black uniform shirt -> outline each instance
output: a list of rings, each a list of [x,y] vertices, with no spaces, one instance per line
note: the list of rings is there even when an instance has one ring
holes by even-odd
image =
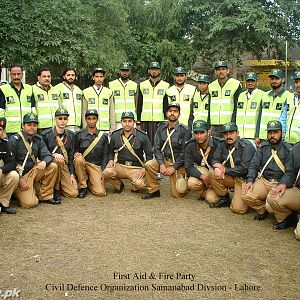
[[[300,165],[300,142],[296,143],[291,151],[290,156],[286,164],[286,171],[284,175],[282,177],[279,183],[286,184],[287,188],[292,187],[297,177],[299,171]],[[295,184],[298,189],[300,189],[300,176],[299,176],[296,183]]]
[[[56,141],[56,137],[62,138],[62,141],[67,152],[68,158],[68,167],[71,174],[75,174],[74,163],[73,165],[74,153],[74,141],[75,137],[73,132],[67,129],[66,128],[63,134],[58,134],[56,128],[54,127],[55,128],[50,128],[43,131],[42,135],[45,143],[48,148],[48,150],[52,153],[55,148],[57,147],[56,151],[54,152],[63,155],[61,148],[57,145]]]
[[[85,158],[86,162],[92,163],[96,165],[101,166],[102,170],[106,167],[107,163],[108,147],[108,139],[106,134],[104,133],[101,137],[100,139],[95,146]],[[93,141],[94,139],[98,137],[98,135],[102,133],[97,129],[95,133],[89,133],[87,128],[85,128],[75,133],[75,146],[74,153],[78,152],[82,154],[85,152],[85,151]]]
[[[214,156],[212,160],[212,164],[218,163],[222,163],[226,160],[230,150],[234,147],[236,148],[232,154],[233,159],[235,167],[231,168],[230,162],[229,158],[225,164],[225,174],[234,177],[246,177],[250,162],[254,155],[256,150],[249,140],[243,139],[238,138],[236,142],[231,147],[227,144],[225,140],[222,140],[215,151]]]
[[[137,129],[133,129],[132,134],[126,139],[130,139],[129,142],[137,155],[140,159],[140,160],[144,162],[144,152],[146,157],[146,161],[153,159],[152,147],[148,137],[144,131]],[[124,143],[122,137],[123,133],[123,129],[121,128],[113,132],[110,143],[109,148],[109,160],[114,160],[115,150],[119,149]],[[123,164],[127,161],[132,163],[132,165],[137,166],[141,166],[141,165],[137,158],[124,146],[118,153],[118,157],[117,162]],[[132,137],[130,140],[131,135]]]
[[[12,158],[10,151],[8,147],[8,144],[6,139],[0,139],[0,160],[3,160],[4,164],[0,169],[2,169],[2,173],[5,174],[9,173],[11,171],[16,169],[16,164],[14,160]]]
[[[169,131],[170,133],[174,130],[176,131],[171,135],[171,141],[175,162],[173,166],[176,170],[180,167],[184,165],[184,151],[185,143],[191,139],[191,133],[187,126],[177,122],[174,127],[174,128]],[[171,150],[168,142],[166,145],[163,152],[161,150],[167,138],[168,122],[164,122],[158,126],[154,139],[154,154],[157,161],[160,165],[164,164],[164,158],[170,159],[172,160]]]
[[[8,145],[12,155],[12,157],[15,163],[22,166],[28,151],[20,135],[18,133],[11,136],[8,141]],[[52,161],[52,156],[47,147],[43,139],[40,135],[35,134],[32,138],[32,154],[41,161],[45,161],[48,166]],[[29,154],[23,172],[23,176],[30,171],[34,167],[35,163]],[[30,141],[26,133],[23,130],[22,132],[26,141],[30,142]]]
[[[185,152],[184,163],[187,175],[190,177],[194,177],[199,179],[202,174],[201,173],[197,168],[197,166],[200,166],[202,161],[203,155],[202,157],[199,146],[200,147],[195,139],[190,139],[192,140],[188,141],[185,147]],[[207,158],[207,161],[210,166],[212,166],[212,161],[213,155],[220,141],[220,140],[214,137],[210,137],[208,141],[208,146],[210,146],[211,150]],[[202,149],[204,154],[205,154],[206,150],[207,149]],[[205,167],[207,168],[206,164]]]
[[[272,145],[268,141],[264,141],[258,149],[250,164],[247,176],[247,182],[254,182],[258,174],[261,170],[271,155]],[[273,158],[267,166],[262,174],[265,179],[269,180],[274,179],[278,181],[280,180],[284,173],[281,170]],[[283,165],[285,165],[290,155],[291,145],[285,142],[281,142],[273,147],[277,150],[277,154]]]

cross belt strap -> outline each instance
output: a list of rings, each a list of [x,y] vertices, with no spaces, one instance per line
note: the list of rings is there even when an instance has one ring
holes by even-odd
[[[122,144],[123,145],[119,148],[113,151],[115,152],[114,159],[114,163],[116,163],[118,159],[118,152],[121,151],[125,146],[126,148],[127,142],[128,144],[131,139],[132,139],[133,135],[131,135],[127,141]]]
[[[27,150],[28,151],[28,155],[30,155],[32,160],[33,160],[34,163],[36,163],[36,159],[34,155],[32,155],[32,141],[29,145],[28,141],[26,141],[24,136],[22,132],[19,132],[19,136],[20,135]],[[27,160],[28,157],[27,155],[27,157],[24,161]],[[22,163],[24,164],[24,162]]]
[[[167,138],[162,147],[161,150],[163,152],[168,142],[169,142],[172,135],[175,131],[175,129],[169,134],[168,135],[169,132],[167,128]]]
[[[232,169],[233,168],[235,167],[234,161],[232,155],[236,148],[234,146],[234,148],[230,150],[228,155],[226,159],[222,164],[223,165],[225,165],[228,160],[230,161],[230,165]]]
[[[142,166],[143,168],[144,166],[144,162],[141,160],[132,147],[132,146],[129,142],[129,140],[125,137],[127,136],[122,135],[122,138],[124,142],[125,145],[126,143],[126,147],[131,153],[133,155],[137,158],[139,162]]]
[[[84,153],[81,155],[85,158],[91,151],[95,146],[102,136],[103,134],[103,132],[99,132],[98,136],[97,136],[89,146],[84,152]]]
[[[300,168],[299,168],[297,176],[295,181],[294,186],[296,186],[296,184],[300,176]]]
[[[273,149],[272,148],[271,152],[274,159],[277,165],[284,174],[285,172],[285,168],[283,164],[277,154],[277,151]]]
[[[62,141],[64,136],[60,137],[57,136],[56,138],[56,142],[61,149],[63,154],[63,156],[65,160],[66,164],[68,164],[68,157],[67,152],[64,145],[63,141]],[[55,148],[52,153],[53,153],[57,150]]]
[[[209,146],[206,150],[205,154],[201,148],[200,147],[200,152],[202,156],[201,166],[203,167],[205,164],[209,170],[210,170],[214,169],[208,164],[207,159],[207,158],[211,151],[211,147]]]

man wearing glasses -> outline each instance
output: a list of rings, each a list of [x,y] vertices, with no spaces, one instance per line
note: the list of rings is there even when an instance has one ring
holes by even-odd
[[[74,133],[66,128],[68,121],[69,114],[67,110],[62,108],[55,111],[55,121],[56,125],[52,128],[45,130],[42,135],[46,145],[51,153],[53,157],[53,161],[57,164],[58,170],[58,174],[56,182],[54,188],[54,198],[58,205],[61,201],[61,197],[60,199],[61,191],[63,196],[70,198],[74,198],[78,196],[77,183],[74,174],[75,174],[75,170],[73,162],[74,156]]]

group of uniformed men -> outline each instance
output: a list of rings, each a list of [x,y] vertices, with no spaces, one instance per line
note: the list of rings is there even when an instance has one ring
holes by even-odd
[[[228,77],[229,70],[227,61],[218,61],[215,65],[216,80],[210,84],[208,75],[198,75],[198,89],[187,82],[187,72],[182,66],[174,69],[174,85],[170,87],[168,83],[160,79],[160,63],[150,62],[148,69],[149,78],[138,85],[130,79],[131,65],[123,62],[119,68],[119,78],[109,83],[109,88],[103,86],[105,78],[105,69],[96,68],[91,75],[95,85],[82,90],[75,85],[76,71],[73,67],[63,71],[63,82],[51,87],[51,71],[45,67],[38,73],[38,82],[33,86],[22,84],[23,69],[17,64],[10,68],[11,83],[0,86],[0,158],[2,162],[0,169],[0,205],[3,213],[16,214],[16,209],[8,205],[12,194],[20,203],[21,207],[30,208],[41,202],[61,204],[61,195],[71,198],[85,198],[88,191],[97,196],[106,196],[105,181],[110,181],[116,193],[122,193],[125,184],[120,179],[129,179],[132,183],[131,192],[147,189],[141,198],[148,199],[160,196],[160,180],[165,176],[170,178],[171,195],[176,198],[182,197],[188,189],[196,192],[201,200],[206,200],[211,208],[229,206],[233,212],[243,214],[251,207],[257,211],[256,220],[263,220],[272,212],[278,221],[272,228],[283,229],[298,224],[295,231],[296,237],[300,240],[300,223],[297,218],[300,207],[299,149],[300,145],[300,71],[294,74],[295,92],[291,93],[284,88],[284,72],[279,69],[272,70],[269,76],[271,89],[268,93],[257,89],[257,75],[251,71],[245,75],[246,90],[242,92],[240,81]],[[228,193],[234,188],[232,200]]]

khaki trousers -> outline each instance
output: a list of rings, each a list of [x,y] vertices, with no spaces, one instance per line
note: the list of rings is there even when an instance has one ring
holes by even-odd
[[[231,209],[234,213],[243,214],[247,212],[248,208],[248,207],[241,197],[242,195],[242,188],[244,183],[244,179],[239,177],[234,177],[227,175],[226,174],[224,179],[217,179],[215,175],[213,174],[211,178],[212,187],[218,196],[225,196],[228,192],[228,188],[234,188],[234,194],[231,203],[230,207]]]
[[[149,193],[152,193],[159,190],[160,188],[160,183],[156,178],[157,172],[159,172],[160,168],[160,167],[156,159],[152,159],[152,160],[146,162],[145,166],[146,172],[146,180],[147,186]],[[177,171],[177,176],[175,172],[173,175],[169,176],[170,180],[170,182],[171,196],[175,198],[180,198],[184,196],[184,194],[183,193],[179,193],[176,189],[176,183],[178,175],[182,178],[185,174],[185,169],[184,167],[180,167]],[[165,160],[165,164],[167,168],[168,167],[172,165],[171,161],[167,160]]]
[[[297,224],[297,226],[295,230],[294,229],[295,236],[297,240],[300,240],[300,219]]]
[[[145,177],[141,179],[137,179],[137,178],[139,174],[142,169],[142,167],[134,166],[129,166],[117,163],[114,164],[116,165],[112,168],[106,168],[103,172],[105,179],[109,181],[112,185],[115,190],[120,190],[121,186],[121,180],[119,179],[127,179],[131,180],[132,186],[132,190],[135,191],[143,189],[146,185],[145,181]]]
[[[277,186],[277,181],[269,181],[264,178],[260,178],[260,179],[257,178],[254,183],[254,185],[253,190],[248,192],[246,195],[242,195],[242,198],[245,203],[250,207],[254,209],[259,213],[257,214],[263,214],[266,210],[266,199],[268,194],[273,187]]]
[[[64,162],[62,163],[58,162],[54,162],[57,164],[58,170],[57,181],[56,179],[55,188],[56,190],[60,190],[62,191],[62,195],[69,198],[76,198],[78,194],[78,190],[74,188],[75,187],[71,184],[70,179],[71,173],[70,175],[69,169],[66,163]]]
[[[37,205],[39,200],[41,201],[45,201],[49,200],[53,198],[53,191],[57,176],[57,166],[55,163],[51,163],[43,170],[39,170],[34,167],[26,174],[23,177],[27,183],[28,187],[29,187],[27,191],[21,191],[19,187],[15,190],[14,195],[19,201],[22,208],[29,208],[33,207]],[[34,185],[36,183],[40,181],[41,182],[41,186],[39,190],[40,191],[36,191]]]
[[[87,179],[88,181],[88,187],[92,194],[96,195],[101,197],[106,195],[106,189],[105,191],[104,181],[100,182],[103,175],[102,172],[101,167],[92,163],[86,162],[83,156],[78,157],[74,159],[75,172],[77,176],[79,183],[79,187],[82,188],[87,188]]]
[[[205,199],[209,204],[212,203],[216,203],[218,200],[220,198],[212,188],[206,188],[208,187],[204,184],[203,180],[193,177],[189,177],[188,182],[188,188],[193,191],[197,193],[201,197],[205,198]],[[207,175],[210,174],[210,178],[212,174],[208,171],[209,173],[205,174]]]
[[[0,203],[5,207],[9,207],[10,199],[13,193],[16,189],[18,185],[19,179],[19,175],[16,171],[12,171],[6,174],[2,174],[1,178],[0,179]]]
[[[299,212],[300,210],[300,191],[298,188],[294,187],[295,188],[290,188],[286,189],[285,193],[280,197],[279,196],[274,198],[269,196],[266,197],[267,202],[271,207],[273,212],[275,215],[277,221],[280,222],[282,221],[289,215],[294,211]]]

